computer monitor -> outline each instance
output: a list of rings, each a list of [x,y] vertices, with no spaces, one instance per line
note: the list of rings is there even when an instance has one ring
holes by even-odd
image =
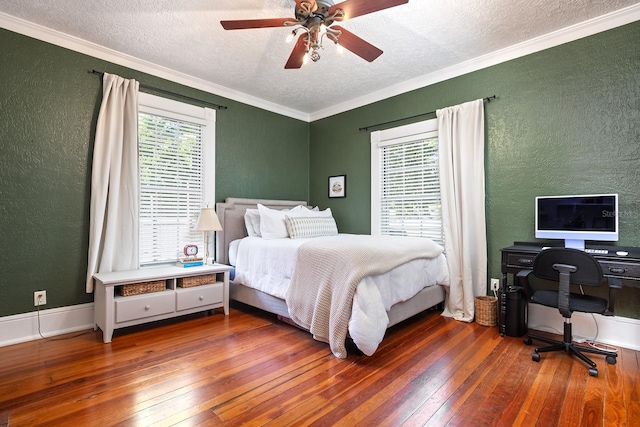
[[[617,241],[619,221],[618,208],[618,194],[597,194],[591,195],[541,196],[535,198],[535,238],[564,239],[566,247],[584,250],[585,246],[585,240],[612,241]]]

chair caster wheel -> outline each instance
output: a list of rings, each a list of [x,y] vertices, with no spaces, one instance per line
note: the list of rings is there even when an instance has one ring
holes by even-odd
[[[540,360],[540,354],[534,351],[532,354],[532,360],[536,362],[539,362]]]
[[[617,361],[617,357],[616,356],[608,355],[606,357],[606,362],[609,364],[615,365]]]
[[[525,345],[531,345],[532,343],[532,339],[530,337],[526,337],[523,341]]]
[[[589,368],[589,375],[595,377],[599,376],[598,375],[598,371],[597,368]]]

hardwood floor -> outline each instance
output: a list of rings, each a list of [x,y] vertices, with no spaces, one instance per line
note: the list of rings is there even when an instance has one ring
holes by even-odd
[[[81,426],[121,426],[316,425],[369,426],[490,426],[534,425],[543,426],[640,426],[640,352],[620,349],[617,365],[607,365],[602,356],[594,356],[600,377],[590,377],[585,364],[562,353],[546,354],[538,364],[530,359],[533,347],[525,346],[520,338],[500,337],[496,329],[445,319],[435,312],[426,312],[389,330],[380,348],[373,357],[351,355],[346,359],[336,359],[325,344],[314,341],[309,334],[245,306],[234,306],[228,318],[221,314],[201,315],[116,331],[112,344],[102,344],[100,332],[89,331],[82,335],[73,334],[0,348],[0,426],[66,425]]]

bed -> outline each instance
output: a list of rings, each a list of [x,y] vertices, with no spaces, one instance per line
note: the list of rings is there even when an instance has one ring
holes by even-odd
[[[285,319],[293,319],[294,323],[310,331],[315,338],[329,343],[332,351],[336,357],[347,357],[344,341],[346,333],[364,354],[372,355],[384,334],[385,329],[421,312],[444,302],[448,280],[448,271],[442,249],[438,252],[393,268],[387,273],[378,273],[355,279],[358,283],[352,295],[339,299],[353,303],[346,331],[337,334],[337,338],[333,336],[336,321],[342,326],[332,313],[331,325],[324,325],[329,331],[319,330],[312,315],[300,314],[298,304],[291,299],[291,287],[277,291],[251,282],[261,275],[253,274],[246,259],[260,260],[268,257],[256,254],[252,259],[249,251],[264,250],[263,254],[281,254],[274,247],[284,245],[286,251],[297,254],[297,263],[302,263],[302,251],[319,250],[316,246],[341,244],[369,238],[372,236],[342,235],[308,239],[270,239],[248,235],[247,228],[252,226],[244,220],[248,208],[254,212],[257,208],[276,211],[302,209],[306,212],[312,208],[304,201],[228,198],[224,202],[215,204],[222,229],[216,233],[216,260],[221,263],[230,264],[235,268],[230,285],[230,299],[273,313]],[[380,307],[368,308],[373,305],[362,299],[376,286],[385,286],[394,290],[405,277],[416,278],[405,281],[426,281],[430,283],[413,283],[414,290],[395,301],[385,301],[384,312],[380,313]],[[281,273],[293,282],[304,278],[304,283],[316,282],[310,272],[294,266],[292,272]],[[403,268],[425,269],[430,268],[427,273],[406,272]],[[317,258],[317,252],[306,252],[308,257]],[[313,274],[323,275],[325,269],[316,269]],[[370,265],[362,271],[373,271]],[[386,297],[389,291],[379,290]],[[383,324],[383,332],[373,331],[379,329]],[[415,239],[423,242],[428,239]],[[379,257],[375,264],[380,264]]]

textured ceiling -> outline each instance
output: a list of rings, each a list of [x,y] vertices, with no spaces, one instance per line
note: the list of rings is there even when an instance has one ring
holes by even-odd
[[[326,43],[319,62],[306,64],[300,70],[284,70],[292,46],[284,41],[291,29],[277,28],[224,31],[219,20],[293,17],[294,0],[10,0],[0,0],[0,13],[39,25],[147,62],[162,69],[227,89],[242,96],[289,110],[301,117],[323,116],[318,112],[346,109],[357,100],[362,104],[374,93],[450,69],[473,60],[622,9],[637,18],[640,3],[633,0],[446,0],[411,0],[406,4],[346,21],[341,25],[385,52],[371,64],[348,51],[338,54],[332,43]]]

